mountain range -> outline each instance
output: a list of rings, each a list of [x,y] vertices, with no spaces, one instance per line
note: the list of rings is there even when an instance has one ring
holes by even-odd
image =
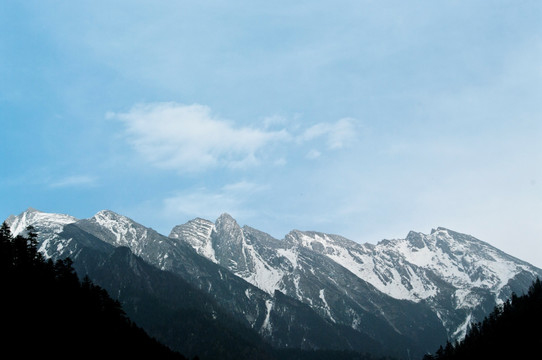
[[[476,238],[440,227],[427,234],[411,231],[405,239],[383,240],[375,244],[361,244],[337,235],[294,229],[281,240],[248,226],[241,227],[229,214],[223,214],[214,222],[199,218],[174,227],[168,237],[113,211],[104,210],[87,219],[77,219],[69,215],[45,213],[31,208],[16,216],[10,216],[6,221],[14,235],[24,232],[29,224],[38,232],[39,250],[48,258],[57,259],[70,257],[80,277],[87,275],[121,302],[128,315],[151,335],[170,347],[188,356],[197,355],[201,358],[236,358],[273,359],[275,349],[346,350],[404,359],[421,357],[447,341],[462,339],[471,323],[480,320],[514,293],[523,293],[537,277],[542,277],[542,270],[511,256]]]

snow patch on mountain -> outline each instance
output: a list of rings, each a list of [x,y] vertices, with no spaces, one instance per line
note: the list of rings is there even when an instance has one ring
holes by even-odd
[[[474,308],[480,305],[481,301],[480,297],[472,293],[471,289],[465,288],[460,288],[455,291],[454,295],[455,307],[456,309],[469,308]]]
[[[261,257],[258,252],[255,251],[253,246],[243,242],[242,245],[245,256],[246,262],[250,264],[250,266],[247,270],[234,272],[234,273],[250,283],[270,294],[273,294],[275,290],[279,289],[279,285],[284,275],[284,272],[271,266],[265,261]]]
[[[463,339],[467,333],[467,332],[472,321],[472,314],[469,314],[465,319],[465,320],[461,325],[457,327],[456,331],[452,334],[452,338],[457,339]]]
[[[273,300],[269,299],[265,301],[266,311],[266,313],[264,321],[260,329],[260,333],[265,334],[271,335],[272,333],[272,326],[270,318],[271,312],[273,308],[274,302]]]
[[[294,248],[280,248],[276,250],[278,255],[287,259],[291,265],[293,270],[294,269],[298,268],[298,251]]]
[[[336,321],[333,317],[331,313],[331,310],[326,300],[325,295],[325,289],[320,289],[319,293],[319,297],[321,300],[323,304],[324,309],[328,317],[335,323]]]

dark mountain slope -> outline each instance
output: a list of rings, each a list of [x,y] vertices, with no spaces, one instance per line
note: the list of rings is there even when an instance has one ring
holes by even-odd
[[[77,256],[76,264],[80,263],[95,264],[84,269],[94,281],[118,296],[130,317],[163,343],[191,357],[197,356],[201,359],[272,359],[271,348],[251,329],[240,323],[227,313],[207,294],[196,288],[175,274],[157,269],[136,256],[127,247],[118,247],[111,253],[102,257],[102,261],[86,260],[95,256],[92,251],[84,250]]]
[[[81,283],[74,270],[70,260],[46,261],[37,250],[36,234],[30,232],[28,237],[20,236],[12,237],[8,228],[4,223],[0,232],[0,282],[2,286],[1,326],[2,352],[18,358],[52,357],[66,359],[82,354],[89,357],[133,357],[140,356],[165,359],[186,359],[181,355],[174,352],[147,335],[144,331],[127,318],[119,302],[112,299],[104,289],[96,285],[86,278]]]

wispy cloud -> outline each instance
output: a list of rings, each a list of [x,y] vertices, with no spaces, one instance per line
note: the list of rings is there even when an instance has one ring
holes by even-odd
[[[312,126],[305,130],[302,134],[297,137],[298,142],[302,142],[302,143],[321,138],[324,138],[328,149],[339,149],[347,146],[357,139],[359,122],[352,118],[343,118],[333,123],[319,123]]]
[[[139,104],[126,113],[107,113],[108,117],[124,122],[127,139],[138,153],[146,160],[159,168],[174,169],[183,172],[197,172],[217,168],[246,168],[260,164],[264,159],[276,164],[285,163],[284,152],[285,146],[302,146],[316,141],[324,143],[327,150],[334,150],[346,147],[357,138],[358,122],[351,118],[344,118],[334,122],[324,122],[313,125],[306,129],[288,130],[284,128],[272,131],[272,127],[286,125],[287,118],[278,116],[266,118],[262,128],[237,126],[234,122],[220,118],[212,113],[209,107],[197,104],[185,105],[172,102],[161,103]],[[313,149],[307,157],[314,159],[321,154],[322,149]]]
[[[73,176],[69,176],[53,181],[48,185],[52,188],[56,188],[77,187],[85,187],[96,186],[97,180],[95,177],[86,175],[75,175]]]

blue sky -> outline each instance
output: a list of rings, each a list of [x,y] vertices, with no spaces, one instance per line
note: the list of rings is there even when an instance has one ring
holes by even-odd
[[[249,225],[279,238],[294,228],[339,234],[356,241],[375,243],[384,238],[402,238],[411,230],[425,232],[440,226],[473,235],[542,268],[542,3],[538,1],[184,1],[2,1],[0,5],[0,115],[2,125],[0,191],[0,218],[19,213],[29,207],[86,218],[103,209],[115,210],[167,235],[172,227],[198,216],[211,220],[228,211],[242,225]]]

